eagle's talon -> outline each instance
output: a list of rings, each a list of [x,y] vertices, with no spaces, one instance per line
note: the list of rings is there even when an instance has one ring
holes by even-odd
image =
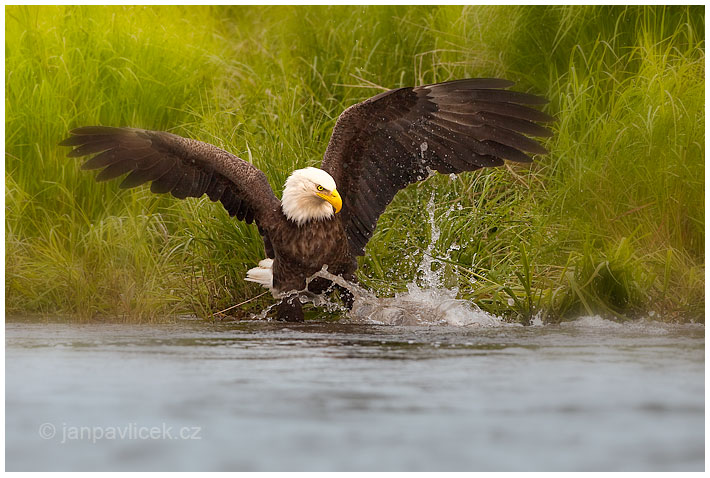
[[[282,300],[277,310],[276,320],[288,322],[303,322],[305,321],[301,303],[296,296]]]

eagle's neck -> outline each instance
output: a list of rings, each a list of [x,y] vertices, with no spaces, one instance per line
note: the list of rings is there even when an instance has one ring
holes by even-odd
[[[300,226],[312,221],[317,221],[331,218],[334,212],[332,205],[312,193],[310,185],[305,181],[301,180],[298,176],[292,175],[287,179],[283,193],[281,204],[283,212],[288,220],[294,222]]]

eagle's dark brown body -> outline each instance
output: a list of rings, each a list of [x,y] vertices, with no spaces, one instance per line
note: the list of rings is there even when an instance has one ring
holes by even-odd
[[[290,221],[284,221],[267,234],[272,245],[273,272],[273,288],[279,292],[302,291],[308,286],[310,292],[320,294],[333,287],[328,280],[313,276],[327,264],[329,273],[339,275],[352,282],[356,280],[355,273],[357,266],[357,259],[349,250],[347,237],[339,215],[331,219],[314,222],[300,226]],[[300,305],[295,298],[283,301],[278,312],[279,317],[285,320],[297,321],[303,318]],[[305,281],[312,278],[308,285]]]
[[[351,253],[349,249],[346,235],[339,216],[335,216],[331,219],[317,221],[300,226],[288,221],[283,222],[268,235],[274,251],[274,288],[281,291],[303,290],[306,285],[306,279],[322,269],[323,265],[328,265],[328,272],[333,274],[353,277],[357,266],[357,260]]]
[[[336,184],[342,200],[342,212],[331,217],[298,224],[288,217],[282,204],[275,196],[264,173],[234,155],[208,144],[168,133],[129,128],[89,127],[75,129],[62,144],[77,147],[68,155],[77,156],[99,153],[82,166],[86,169],[102,169],[96,179],[105,180],[129,173],[120,187],[133,187],[150,181],[153,193],[170,193],[179,198],[209,196],[212,201],[220,201],[229,214],[250,223],[255,221],[264,239],[266,256],[273,259],[273,288],[278,292],[304,290],[307,279],[327,264],[329,272],[354,281],[358,256],[363,254],[380,216],[398,191],[410,184],[425,179],[433,172],[454,174],[503,164],[504,160],[530,162],[529,153],[545,154],[547,150],[527,136],[550,136],[551,132],[536,123],[552,121],[552,117],[526,105],[546,104],[544,98],[507,90],[514,83],[499,79],[466,79],[431,85],[390,90],[346,109],[336,123],[320,169]],[[282,301],[278,316],[287,320],[302,320],[301,303],[291,297]],[[328,285],[327,281],[317,280],[308,285],[318,293]]]

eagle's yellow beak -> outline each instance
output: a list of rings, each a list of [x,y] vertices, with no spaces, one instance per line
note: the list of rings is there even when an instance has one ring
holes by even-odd
[[[329,194],[315,193],[320,197],[331,204],[334,208],[336,215],[342,208],[342,200],[337,190],[335,189]]]

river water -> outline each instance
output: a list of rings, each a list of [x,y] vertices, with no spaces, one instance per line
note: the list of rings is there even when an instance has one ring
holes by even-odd
[[[671,325],[650,321],[621,324],[590,316],[566,324],[524,327],[500,326],[413,326],[312,323],[296,325],[257,321],[235,323],[183,320],[171,325],[69,324],[19,321],[6,323],[6,470],[704,470],[704,325]]]

